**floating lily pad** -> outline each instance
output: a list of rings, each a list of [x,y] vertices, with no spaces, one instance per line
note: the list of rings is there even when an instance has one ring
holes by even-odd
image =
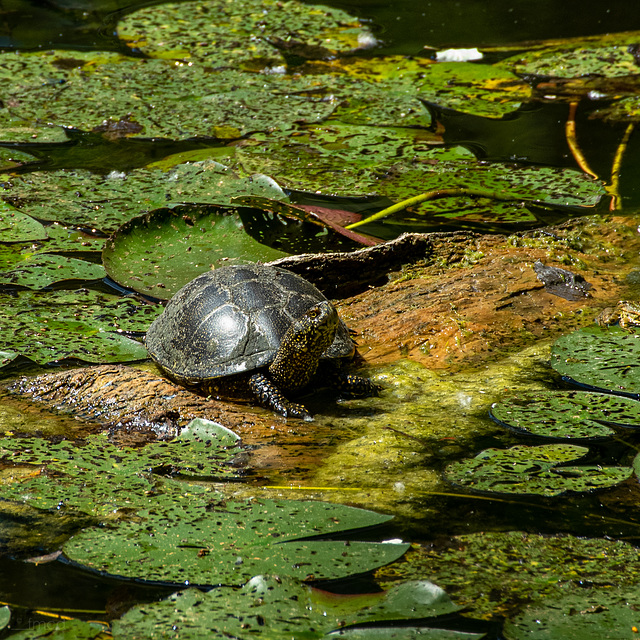
[[[117,331],[144,331],[162,309],[157,306],[142,304],[131,298],[125,298],[84,289],[74,291],[35,292],[29,291],[19,291],[12,294],[0,294],[0,341],[6,350],[14,351],[41,364],[57,361],[66,358],[75,358],[88,362],[119,362],[143,359],[147,357],[146,349],[142,344],[123,335]]]
[[[0,202],[0,241],[4,243],[13,242],[29,242],[46,239],[47,235],[43,225],[39,222],[31,217],[17,210],[4,202]],[[2,191],[0,191],[0,198],[2,195]]]
[[[428,581],[415,581],[394,587],[387,592],[347,597],[313,589],[289,578],[259,575],[253,578],[239,590],[226,587],[215,588],[206,593],[193,589],[177,593],[160,602],[134,607],[113,624],[114,638],[161,638],[169,629],[176,629],[185,640],[212,636],[242,639],[249,638],[304,638],[309,640],[334,637],[403,639],[424,638],[431,640],[476,640],[484,634],[425,628],[422,624],[401,628],[383,623],[389,620],[400,620],[405,625],[415,618],[426,619],[455,612],[457,608],[440,588]],[[349,628],[355,624],[376,624],[376,628],[356,629]],[[361,630],[373,635],[360,635]]]
[[[477,162],[468,150],[458,147],[444,149],[430,146],[431,140],[419,130],[366,127],[329,122],[324,124],[305,128],[305,133],[292,138],[255,135],[238,150],[238,158],[247,172],[265,172],[285,187],[342,196],[378,194],[397,200],[403,200],[427,191],[442,189],[475,189],[515,198],[512,203],[469,197],[444,198],[428,202],[414,208],[413,221],[423,216],[431,226],[434,218],[495,221],[511,223],[536,221],[535,217],[518,199],[550,207],[594,207],[605,193],[603,184],[578,171],[545,167],[515,167],[507,164]]]
[[[324,63],[324,68],[337,76],[344,75],[353,81],[363,80],[380,89],[402,90],[427,102],[466,113],[487,117],[501,117],[505,114],[517,110],[520,104],[531,97],[531,87],[509,70],[495,66],[461,62],[447,62],[437,63],[427,58],[409,57],[396,55],[379,58],[350,58]]]
[[[88,622],[75,619],[70,620],[57,620],[54,622],[38,624],[34,624],[33,627],[19,632],[10,636],[14,640],[37,640],[41,639],[52,640],[102,640],[107,638],[107,626],[97,622]]]
[[[631,640],[637,637],[637,630],[640,623],[640,614],[638,610],[638,595],[636,589],[622,590],[611,588],[583,589],[583,593],[578,594],[572,593],[529,608],[505,624],[504,635],[507,640],[616,640]]]
[[[6,628],[10,621],[11,617],[11,612],[9,607],[6,605],[0,608],[0,630]]]
[[[82,446],[66,440],[55,444],[43,438],[5,438],[0,441],[0,455],[7,462],[43,466],[49,470],[69,475],[88,474],[134,475],[143,472],[161,471],[166,474],[178,474],[200,478],[237,476],[238,471],[230,466],[238,452],[236,438],[231,444],[227,433],[221,432],[222,444],[218,441],[217,433],[212,430],[206,440],[189,431],[170,441],[150,443],[142,447],[118,447],[109,442],[105,434],[89,436]]]
[[[0,272],[0,285],[9,285],[34,289],[42,289],[54,283],[70,280],[93,280],[105,278],[106,272],[102,265],[58,255],[39,255],[23,261],[17,267],[10,271]]]
[[[618,327],[590,327],[575,331],[557,340],[553,346],[551,357],[551,366],[560,374],[579,384],[599,390],[640,397],[640,368],[636,365],[640,358],[640,334],[635,334]]]
[[[625,38],[624,34],[617,34],[621,37],[617,43],[599,47],[595,42],[586,43],[582,46],[572,47],[570,43],[521,53],[503,61],[498,66],[513,70],[516,74],[530,74],[560,78],[578,78],[589,75],[611,78],[640,74],[640,68],[632,52],[623,43]],[[640,34],[635,35],[627,38],[630,44],[635,44]]]
[[[634,587],[640,579],[640,567],[637,561],[638,550],[633,544],[617,540],[595,539],[565,535],[547,536],[519,531],[485,532],[457,536],[436,544],[415,545],[403,561],[378,570],[377,577],[383,586],[394,584],[399,580],[411,580],[427,575],[450,593],[456,603],[466,608],[470,616],[493,620],[499,615],[508,616],[517,607],[543,602],[547,604],[569,593],[588,598],[590,590],[584,587],[591,584],[593,588]]]
[[[268,44],[269,40],[282,39],[299,43],[322,58],[322,49],[329,55],[358,48],[364,40],[372,38],[371,33],[352,16],[338,9],[293,2],[280,3],[275,0],[250,0],[237,7],[234,3],[209,1],[174,3],[142,8],[123,17],[117,27],[118,36],[128,44],[150,56],[180,58],[201,59],[211,66],[236,66],[254,59],[263,64],[284,64],[283,59],[275,46]],[[188,34],[183,30],[186,22],[189,26]]]
[[[614,486],[628,478],[633,470],[629,467],[579,466],[564,466],[568,463],[582,458],[589,449],[575,445],[557,444],[538,446],[517,446],[506,450],[492,449],[485,450],[472,459],[456,462],[448,466],[445,471],[445,478],[452,483],[474,491],[509,494],[530,494],[546,496],[557,496],[566,493],[583,493]]]
[[[575,391],[539,393],[512,397],[505,401],[491,406],[490,416],[499,423],[518,432],[554,439],[593,439],[606,438],[616,433],[607,425],[614,425],[628,427],[640,427],[640,402],[604,394]]]
[[[149,210],[183,203],[226,204],[237,195],[254,195],[276,199],[286,199],[285,194],[275,182],[266,176],[240,177],[226,167],[213,160],[177,165],[169,171],[138,169],[128,174],[114,172],[104,177],[84,170],[64,170],[48,172],[35,172],[12,178],[7,188],[0,196],[18,204],[20,210],[42,220],[57,221],[90,229],[96,228],[104,232],[111,232],[127,221]]]
[[[301,579],[325,579],[343,577],[379,567],[400,557],[409,548],[406,544],[305,540],[299,538],[339,532],[382,523],[390,518],[359,509],[316,502],[277,501],[235,502],[229,500],[206,508],[181,505],[174,509],[139,511],[142,522],[125,522],[113,529],[86,529],[65,543],[64,552],[73,561],[98,571],[142,580],[211,585],[221,584],[240,585],[253,576],[267,570],[281,576],[289,576]]]
[[[245,219],[252,214],[246,209],[243,217],[238,209],[179,207],[175,209],[161,209],[135,219],[121,227],[109,240],[103,253],[103,262],[111,278],[122,285],[160,299],[168,299],[185,284],[206,271],[227,264],[240,264],[259,261],[266,262],[288,255],[288,253],[261,243],[246,232]],[[284,221],[278,224],[281,230],[285,225]]]

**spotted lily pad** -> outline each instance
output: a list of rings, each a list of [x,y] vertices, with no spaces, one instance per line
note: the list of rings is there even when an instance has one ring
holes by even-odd
[[[4,202],[0,202],[0,241],[4,243],[11,242],[29,242],[46,239],[47,235],[43,225],[32,217],[21,212]],[[0,191],[0,198],[2,195],[2,191]]]
[[[14,351],[41,364],[57,361],[66,358],[75,358],[88,362],[121,362],[147,358],[146,348],[140,343],[118,332],[144,331],[162,309],[156,306],[143,304],[131,298],[125,298],[85,289],[74,291],[35,292],[31,291],[19,291],[12,294],[0,294],[0,341],[6,350]]]
[[[530,607],[514,618],[505,622],[504,635],[507,640],[579,640],[633,640],[637,635],[640,622],[637,589],[626,589],[605,588],[584,590],[582,594],[571,593],[548,602],[543,601]]]
[[[238,6],[231,2],[206,1],[169,3],[153,7],[145,7],[124,16],[117,26],[118,36],[131,46],[150,56],[193,59],[201,59],[211,66],[234,66],[254,60],[264,66],[285,63],[278,49],[271,42],[281,40],[298,43],[312,54],[315,50],[320,57],[357,48],[372,37],[369,31],[352,16],[338,9],[290,1],[283,3],[272,0],[249,0]],[[184,23],[189,23],[188,36],[184,29]]]
[[[589,598],[588,584],[595,589],[616,585],[620,587],[634,587],[640,579],[640,567],[637,562],[637,548],[630,543],[617,540],[579,537],[570,535],[543,535],[517,531],[483,531],[423,545],[416,544],[402,561],[378,570],[376,577],[385,588],[402,580],[413,580],[426,575],[454,596],[454,601],[467,609],[470,616],[493,620],[499,615],[508,616],[518,604],[537,602],[548,603],[569,593]]]
[[[179,207],[174,209],[160,209],[125,224],[108,240],[103,255],[103,262],[111,278],[122,285],[144,294],[149,294],[160,299],[168,299],[185,284],[206,271],[227,264],[238,264],[261,261],[266,262],[288,255],[287,252],[268,246],[246,232],[246,222],[251,223],[251,211],[232,208],[211,208]],[[286,226],[286,221],[276,222],[281,230]]]
[[[512,397],[503,402],[492,405],[490,413],[491,417],[499,423],[518,432],[559,440],[570,439],[595,439],[606,438],[616,433],[608,426],[640,427],[640,402],[604,394],[575,391],[538,393]]]
[[[39,255],[24,261],[10,271],[0,272],[0,285],[9,285],[34,289],[41,289],[49,286],[54,283],[69,280],[92,280],[105,278],[106,273],[102,265],[58,255]]]
[[[567,466],[568,463],[577,461],[588,452],[587,448],[566,444],[536,446],[517,446],[506,450],[492,449],[485,450],[472,459],[459,461],[448,466],[445,471],[445,478],[453,484],[475,491],[487,493],[518,494],[530,494],[546,496],[556,496],[568,493],[583,493],[614,486],[628,478],[633,470],[629,467],[581,466]]]
[[[88,622],[76,619],[68,620],[56,620],[56,622],[44,623],[40,624],[36,623],[30,628],[11,635],[12,640],[67,640],[71,639],[78,640],[103,640],[107,638],[107,629],[105,625],[97,622]]]
[[[627,395],[640,398],[640,369],[637,365],[640,355],[640,334],[631,333],[619,327],[588,327],[573,332],[557,340],[552,348],[551,365],[558,373],[578,384],[599,390]]]
[[[160,602],[135,607],[113,625],[114,638],[160,638],[170,629],[177,629],[184,640],[215,636],[241,639],[248,638],[304,638],[309,640],[336,637],[351,639],[362,638],[426,638],[432,640],[477,640],[482,634],[449,630],[424,628],[424,619],[454,613],[457,608],[440,588],[428,581],[415,581],[396,586],[386,592],[346,597],[314,589],[289,578],[259,575],[254,577],[239,590],[221,586],[204,593],[195,589],[179,592]],[[403,627],[385,624],[389,620],[402,621]],[[351,628],[353,624],[377,626],[357,629]],[[410,621],[420,618],[422,623],[406,626]],[[371,634],[362,636],[361,631]]]
[[[34,172],[21,176],[12,177],[5,190],[0,196],[18,205],[20,210],[42,220],[58,221],[91,229],[96,228],[104,232],[111,232],[127,221],[149,210],[183,203],[228,204],[232,198],[240,194],[261,196],[276,199],[287,199],[282,189],[272,180],[266,176],[241,177],[215,160],[180,164],[167,171],[157,169],[138,169],[127,174],[114,172],[106,176],[100,176],[85,170],[63,170],[48,172]]]
[[[390,517],[354,508],[317,502],[275,501],[236,502],[228,500],[206,508],[181,504],[173,509],[138,511],[141,522],[125,522],[112,529],[86,529],[70,539],[64,546],[64,552],[72,561],[105,573],[144,580],[209,585],[223,584],[240,585],[253,576],[267,570],[281,576],[289,576],[301,579],[323,579],[343,577],[379,567],[400,557],[409,548],[406,544],[307,540],[299,538],[339,532],[386,522]]]

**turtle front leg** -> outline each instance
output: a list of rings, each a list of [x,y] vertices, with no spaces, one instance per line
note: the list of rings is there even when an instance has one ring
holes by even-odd
[[[313,420],[311,415],[302,404],[290,402],[284,396],[277,387],[264,375],[260,373],[256,373],[250,377],[248,383],[251,390],[262,405],[273,410],[284,417],[294,417],[303,419],[309,421]]]

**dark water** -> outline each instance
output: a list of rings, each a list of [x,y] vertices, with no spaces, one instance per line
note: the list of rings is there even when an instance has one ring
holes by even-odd
[[[376,54],[428,55],[427,47],[497,46],[533,40],[579,36],[640,29],[640,4],[618,0],[609,3],[579,0],[515,0],[409,1],[380,2],[359,0],[351,2],[326,2],[367,19],[381,42]],[[637,486],[629,486],[619,493],[621,497],[603,509],[599,498],[577,499],[556,510],[543,501],[509,506],[502,503],[476,503],[464,499],[444,500],[442,512],[473,514],[473,519],[465,523],[449,518],[427,523],[404,523],[402,534],[410,539],[472,532],[480,526],[496,530],[511,528],[516,520],[524,530],[609,536],[631,539],[638,534],[635,525],[627,529],[615,522],[616,515],[622,517],[626,504],[638,504]],[[0,49],[60,48],[130,52],[114,36],[114,26],[121,15],[151,2],[61,0],[48,2],[0,1]],[[443,111],[437,116],[446,129],[445,142],[468,145],[478,157],[494,161],[514,160],[557,166],[576,167],[565,141],[564,126],[569,108],[564,104],[531,104],[503,120],[491,120]],[[36,567],[0,555],[0,598],[28,607],[65,606],[74,601],[78,608],[99,609],[112,601],[114,608],[130,600],[138,602],[164,595],[165,591],[104,579],[58,563]],[[180,150],[210,146],[210,142],[194,141],[185,142],[130,140],[107,141],[93,134],[79,133],[68,144],[31,146],[28,150],[39,158],[34,168],[50,169],[81,167],[101,172],[131,169]],[[578,111],[577,121],[581,145],[593,169],[605,179],[611,170],[612,159],[625,128],[589,119],[588,106]],[[621,173],[621,190],[626,206],[640,206],[640,136],[631,137]],[[40,620],[25,612],[25,624]],[[5,535],[0,514],[0,538]]]

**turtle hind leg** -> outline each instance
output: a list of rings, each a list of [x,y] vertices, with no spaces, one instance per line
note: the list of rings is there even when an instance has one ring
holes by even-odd
[[[302,404],[294,403],[287,400],[277,387],[264,375],[260,373],[256,373],[249,378],[248,384],[252,392],[262,405],[270,409],[286,418],[291,417],[300,418],[308,421],[313,420],[311,415]]]
[[[333,373],[331,381],[334,387],[339,390],[355,396],[377,396],[382,387],[373,382],[368,378],[356,375],[347,374],[338,370]]]

